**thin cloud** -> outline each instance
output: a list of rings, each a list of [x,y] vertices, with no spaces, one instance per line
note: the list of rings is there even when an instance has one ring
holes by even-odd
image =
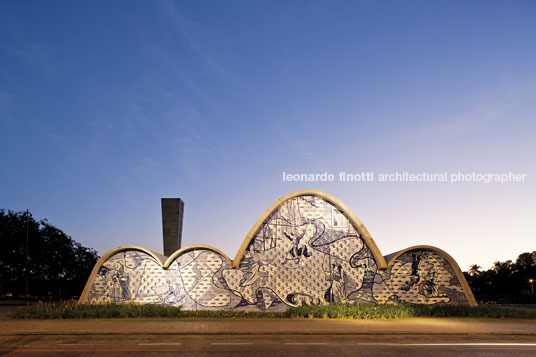
[[[54,72],[53,68],[54,68],[49,51],[47,50],[47,46],[38,42],[28,40],[22,32],[22,30],[16,29],[12,26],[7,29],[4,29],[5,33],[5,41],[0,42],[0,51],[7,55],[15,56],[34,67],[46,73],[50,73]]]
[[[203,28],[193,21],[185,17],[176,7],[174,2],[169,0],[162,2],[162,11],[169,20],[168,24],[173,28],[167,29],[164,27],[163,31],[173,38],[178,34],[186,43],[190,48],[204,64],[214,72],[224,77],[228,80],[238,82],[237,78],[220,63],[216,59],[220,54],[213,53],[208,47],[203,44],[207,42],[202,40],[209,36],[210,32]]]
[[[4,123],[8,121],[12,122],[15,120],[13,115],[9,107],[10,105],[14,100],[14,96],[5,92],[0,92],[0,122]]]
[[[516,105],[515,101],[507,100],[499,100],[495,101],[488,101],[477,104],[469,111],[438,120],[431,125],[423,127],[417,131],[417,136],[426,138],[429,140],[448,143],[478,132],[483,130],[493,124],[507,119],[509,111]]]

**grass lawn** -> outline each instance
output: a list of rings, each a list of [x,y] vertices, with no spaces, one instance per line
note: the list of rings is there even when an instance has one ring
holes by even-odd
[[[351,319],[400,319],[418,317],[454,317],[497,318],[536,319],[536,310],[513,307],[480,306],[476,307],[453,305],[438,305],[434,306],[418,305],[386,305],[364,304],[336,304],[324,306],[304,306],[293,308],[283,312],[256,312],[229,310],[211,310],[189,311],[183,310],[179,307],[156,305],[119,304],[100,304],[96,305],[80,304],[74,301],[68,301],[60,303],[39,303],[18,308],[11,313],[10,317],[14,319],[76,319],[99,318],[152,318],[156,317],[177,318],[197,317],[212,318],[226,317],[255,318],[325,318],[336,319],[340,318]]]

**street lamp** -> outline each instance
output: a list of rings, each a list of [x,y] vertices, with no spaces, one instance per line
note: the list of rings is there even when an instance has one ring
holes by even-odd
[[[533,290],[534,280],[535,279],[531,278],[530,277],[529,282],[531,286],[531,296],[533,296]]]

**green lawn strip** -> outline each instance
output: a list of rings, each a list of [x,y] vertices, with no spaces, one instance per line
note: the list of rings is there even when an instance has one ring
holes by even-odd
[[[520,308],[509,308],[485,306],[472,307],[459,305],[438,305],[434,306],[420,305],[385,305],[363,304],[350,305],[346,304],[335,304],[324,306],[302,306],[286,311],[287,317],[339,318],[362,319],[399,319],[417,317],[444,317],[505,318],[528,319],[536,319],[536,311],[530,311]]]
[[[10,317],[14,319],[79,319],[102,318],[153,318],[157,317],[170,318],[185,318],[189,317],[210,318],[294,318],[365,319],[399,319],[419,317],[454,317],[497,318],[536,319],[536,310],[528,310],[523,308],[482,306],[474,307],[455,305],[438,305],[434,306],[418,305],[385,305],[363,304],[335,304],[324,306],[303,306],[289,309],[283,312],[259,312],[228,310],[207,310],[191,311],[183,310],[179,307],[157,305],[119,304],[79,304],[73,301],[59,303],[41,303],[21,307],[12,312]]]

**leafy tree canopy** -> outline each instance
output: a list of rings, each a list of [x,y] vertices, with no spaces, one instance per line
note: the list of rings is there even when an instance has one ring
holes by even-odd
[[[536,275],[536,250],[531,253],[526,252],[519,255],[515,262],[508,260],[504,262],[496,261],[491,269],[482,272],[480,265],[472,265],[469,271],[465,273],[466,278],[478,302],[503,303],[536,303],[535,287]]]
[[[7,211],[0,209],[0,293],[4,296],[23,296],[26,292],[26,281],[28,281],[29,292],[30,296],[60,298],[79,296],[92,269],[99,257],[95,250],[83,246],[59,229],[50,224],[46,219],[37,222],[31,214],[23,211],[19,212]]]

